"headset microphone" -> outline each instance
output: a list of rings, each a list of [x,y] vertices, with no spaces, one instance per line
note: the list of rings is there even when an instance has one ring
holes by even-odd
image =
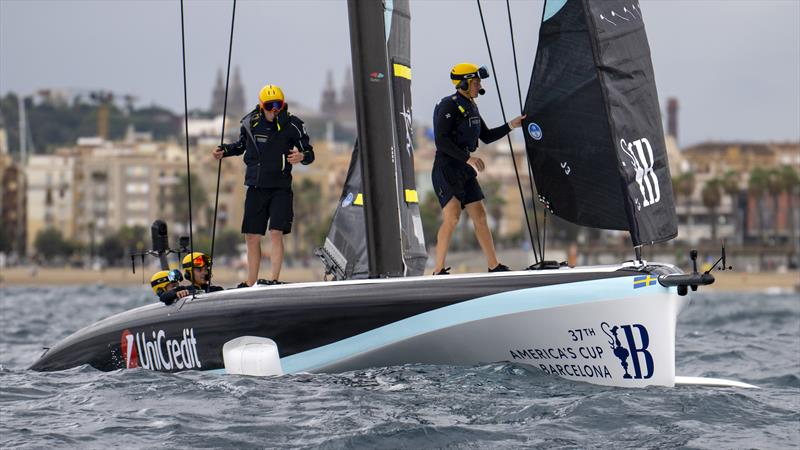
[[[481,88],[481,90],[480,88],[478,92],[479,94],[480,95],[484,95],[486,91],[484,90],[486,89]]]

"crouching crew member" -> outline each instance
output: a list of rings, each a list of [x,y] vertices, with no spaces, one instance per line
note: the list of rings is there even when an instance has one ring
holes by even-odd
[[[469,63],[460,63],[452,68],[450,78],[457,91],[439,101],[434,110],[434,131],[436,150],[432,173],[432,183],[443,211],[443,220],[438,232],[434,275],[449,274],[445,261],[450,241],[461,214],[461,210],[465,209],[473,223],[476,237],[487,260],[489,272],[509,271],[508,267],[498,262],[492,236],[488,226],[483,193],[477,179],[477,171],[483,171],[485,167],[484,161],[471,155],[478,148],[478,139],[487,144],[506,136],[513,128],[520,127],[524,116],[517,117],[508,123],[493,129],[487,128],[479,113],[475,98],[485,93],[481,86],[481,80],[490,77],[486,68]]]
[[[293,217],[292,166],[296,164],[308,165],[314,161],[314,153],[302,120],[290,114],[281,89],[274,85],[265,85],[259,93],[259,105],[241,120],[240,139],[234,143],[221,145],[212,153],[215,159],[244,154],[243,159],[246,166],[245,183],[247,188],[241,232],[246,236],[248,271],[247,285],[251,286],[257,282],[261,259],[261,238],[269,227],[271,244],[270,258],[271,262],[271,279],[265,284],[278,284],[284,254],[283,235],[291,232]]]
[[[193,252],[185,256],[182,262],[182,266],[184,270],[184,278],[192,283],[192,286],[196,289],[203,292],[212,292],[224,290],[222,287],[210,285],[212,274],[212,267],[211,258],[206,254],[199,252]]]
[[[175,269],[170,271],[162,270],[155,273],[151,278],[151,286],[155,294],[158,296],[159,300],[167,305],[171,304],[178,299],[182,298],[194,292],[194,287],[178,285],[183,279],[179,270]]]

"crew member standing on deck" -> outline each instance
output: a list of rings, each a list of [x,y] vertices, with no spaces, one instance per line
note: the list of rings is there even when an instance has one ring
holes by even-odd
[[[456,87],[456,93],[443,98],[435,107],[433,120],[436,150],[432,174],[432,183],[443,211],[443,219],[437,235],[435,275],[449,275],[449,268],[444,267],[450,240],[460,218],[461,210],[465,209],[473,223],[476,237],[486,258],[489,272],[510,271],[508,267],[498,262],[492,237],[488,225],[483,193],[477,179],[477,172],[484,171],[485,165],[480,158],[472,156],[478,145],[478,139],[487,144],[502,138],[514,128],[520,127],[525,116],[520,116],[497,128],[489,129],[481,118],[474,99],[485,92],[481,85],[481,80],[489,77],[488,69],[469,63],[459,63],[452,68],[450,76],[452,82]]]
[[[278,284],[284,253],[283,235],[291,232],[293,217],[292,166],[296,164],[311,164],[314,160],[314,154],[302,120],[290,114],[281,89],[277,86],[269,84],[262,88],[259,94],[259,105],[241,120],[240,139],[234,143],[222,145],[212,152],[215,159],[244,154],[243,159],[246,166],[245,183],[247,188],[241,232],[245,235],[247,247],[248,273],[247,285],[252,286],[257,282],[265,284]],[[261,257],[261,237],[269,229],[271,244],[271,281],[258,280]]]

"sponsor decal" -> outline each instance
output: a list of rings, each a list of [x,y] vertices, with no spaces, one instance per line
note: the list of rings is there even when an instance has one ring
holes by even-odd
[[[633,285],[634,289],[636,289],[653,285],[657,282],[657,277],[654,277],[648,274],[648,275],[634,277],[633,281]]]
[[[413,129],[412,122],[412,113],[410,107],[406,106],[405,96],[403,93],[402,100],[402,110],[400,113],[403,119],[403,123],[405,127],[405,144],[406,150],[409,155],[413,155],[413,144],[412,133]]]
[[[640,324],[613,326],[604,321],[600,325],[601,334],[592,327],[566,330],[572,344],[548,347],[535,347],[508,349],[512,360],[518,360],[538,367],[547,374],[578,378],[603,378],[607,379],[620,378],[620,369],[613,369],[617,359],[624,372],[621,379],[647,379],[652,377],[654,373],[653,358],[649,351],[649,335],[646,328]],[[608,337],[607,346],[603,341],[603,333]]]
[[[342,200],[341,204],[342,208],[350,206],[353,203],[354,199],[354,194],[352,193],[348,193],[346,197]]]
[[[124,330],[121,337],[121,346],[123,358],[126,363],[126,368],[133,368],[138,367],[138,354],[137,350],[135,346],[133,346],[134,337],[129,330]]]
[[[539,125],[533,122],[532,122],[527,126],[528,133],[530,137],[537,141],[541,139],[543,134],[542,135],[542,130]]]
[[[629,143],[622,139],[620,141],[620,145],[624,154],[628,157],[633,167],[635,179],[640,189],[643,200],[642,206],[638,204],[638,199],[636,199],[637,206],[637,210],[641,210],[642,207],[647,207],[660,201],[660,188],[658,179],[653,169],[654,161],[654,157],[652,147],[648,139],[642,138]],[[626,167],[625,161],[622,162],[623,167]]]
[[[653,376],[654,368],[653,357],[647,349],[649,345],[649,335],[646,328],[640,324],[616,326],[611,327],[607,322],[603,322],[600,327],[609,339],[608,342],[614,355],[620,360],[620,363],[625,372],[623,376],[624,379],[647,379]],[[628,358],[630,358],[633,366],[633,376],[629,371]],[[619,335],[621,331],[623,337],[621,342]]]
[[[379,72],[374,72],[370,73],[370,81],[374,82],[378,82],[382,80],[383,79],[385,75],[383,73]]]
[[[179,338],[167,338],[165,330],[153,330],[148,337],[147,332],[139,332],[133,333],[127,329],[122,332],[121,341],[122,355],[127,368],[135,368],[139,367],[150,370],[170,371],[200,368],[202,367],[197,351],[197,341],[194,334],[193,328],[184,328]]]

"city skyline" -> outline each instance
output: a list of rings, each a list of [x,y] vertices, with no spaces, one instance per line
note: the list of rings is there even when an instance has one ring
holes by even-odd
[[[675,96],[681,101],[679,144],[683,147],[707,140],[779,141],[800,139],[800,26],[800,3],[775,1],[724,3],[707,1],[688,3],[642,1],[661,102]],[[102,88],[139,97],[139,105],[154,103],[182,113],[183,99],[180,45],[180,10],[178,4],[159,2],[21,2],[13,0],[0,3],[0,49],[0,92],[30,94],[41,88]],[[350,62],[346,6],[344,2],[238,3],[232,66],[240,65],[248,103],[269,73],[271,81],[283,86],[290,100],[317,110],[328,70],[332,70],[338,88]],[[465,59],[489,65],[477,10],[473,2],[463,2],[464,7],[454,7],[455,2],[412,2],[412,60],[416,121],[425,124],[436,101],[452,89],[445,74],[452,63]],[[230,18],[230,2],[186,2],[185,7],[189,107],[206,109],[218,69],[226,65]],[[504,1],[482,3],[507,114],[518,104]],[[511,5],[523,93],[527,88],[538,32],[542,3],[513,1]],[[488,122],[502,121],[493,79],[479,104]],[[271,35],[251,38],[264,18],[277,15]],[[451,17],[458,34],[443,26],[441,17]],[[287,45],[262,45],[270,36]],[[22,33],[36,22],[37,33]],[[324,45],[320,46],[320,30],[324,30]],[[33,54],[46,54],[45,58],[29,58]]]

